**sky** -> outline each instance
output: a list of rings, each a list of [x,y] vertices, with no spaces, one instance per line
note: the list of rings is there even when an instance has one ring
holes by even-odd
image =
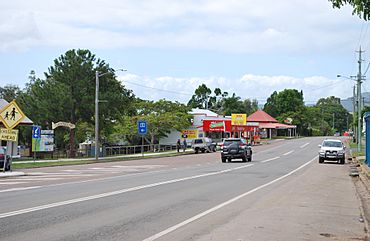
[[[35,71],[37,77],[42,78],[55,59],[71,49],[88,49],[99,58],[105,60],[114,69],[125,68],[127,72],[117,72],[118,79],[138,97],[151,100],[165,99],[187,103],[198,86],[204,83],[213,90],[217,87],[230,94],[234,93],[244,99],[256,99],[262,105],[273,92],[292,88],[303,91],[305,104],[315,104],[318,99],[333,96],[345,99],[352,95],[355,81],[347,78],[337,78],[338,73],[344,76],[356,75],[358,68],[356,51],[361,46],[366,51],[363,55],[363,71],[367,69],[370,52],[370,34],[368,28],[368,23],[353,15],[350,6],[335,10],[327,0],[258,0],[190,0],[186,1],[168,0],[68,0],[58,1],[32,0],[24,1],[18,0],[0,1],[0,87],[11,84],[24,88],[31,70]],[[363,91],[370,91],[370,86],[366,80],[363,84]]]

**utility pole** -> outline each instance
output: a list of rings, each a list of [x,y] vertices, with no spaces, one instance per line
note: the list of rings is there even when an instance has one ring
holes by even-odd
[[[361,123],[362,115],[361,117],[362,106],[361,85],[364,78],[362,75],[361,65],[363,60],[362,59],[362,53],[365,52],[361,50],[361,45],[359,51],[355,51],[359,53],[359,61],[358,59],[359,68],[357,78],[357,110],[358,116],[357,135],[357,148],[359,153],[361,150],[361,133],[362,129],[361,127]]]
[[[356,88],[354,84],[353,89],[353,113],[352,111],[353,115],[353,136],[356,144],[357,140],[357,131],[355,123],[356,123],[355,112],[356,114]]]
[[[335,113],[332,113],[333,118],[332,121],[332,127],[334,131],[335,116]]]

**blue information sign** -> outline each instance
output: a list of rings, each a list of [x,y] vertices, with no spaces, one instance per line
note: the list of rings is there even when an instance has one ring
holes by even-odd
[[[32,126],[32,138],[36,139],[41,138],[41,126]]]
[[[143,120],[139,120],[138,123],[138,134],[146,135],[147,133],[147,121]]]

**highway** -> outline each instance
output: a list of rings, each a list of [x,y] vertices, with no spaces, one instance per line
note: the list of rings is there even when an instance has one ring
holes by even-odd
[[[30,176],[0,180],[0,240],[37,240],[41,241],[60,240],[213,240],[326,240],[335,237],[339,240],[348,240],[363,237],[363,223],[358,222],[359,206],[350,178],[347,173],[348,165],[318,164],[317,159],[318,146],[324,138],[300,138],[302,139],[274,141],[267,145],[253,147],[253,161],[245,163],[237,161],[230,163],[221,163],[220,153],[212,153],[120,162],[114,162],[98,164],[25,170]]]

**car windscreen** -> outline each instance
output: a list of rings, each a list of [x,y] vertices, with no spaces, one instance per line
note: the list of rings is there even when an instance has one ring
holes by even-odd
[[[195,139],[194,142],[196,144],[201,144],[202,143],[202,139]]]
[[[224,146],[228,146],[234,143],[238,144],[242,141],[238,140],[225,140],[224,142]]]
[[[341,142],[333,141],[324,141],[322,146],[327,147],[342,147],[342,143]]]

